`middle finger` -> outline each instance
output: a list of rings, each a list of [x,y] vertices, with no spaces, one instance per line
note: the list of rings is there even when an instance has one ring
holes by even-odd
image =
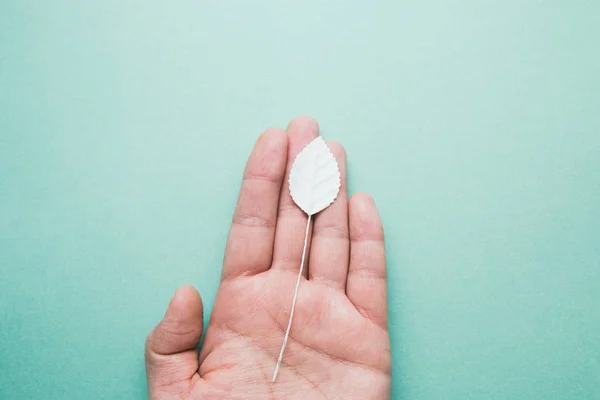
[[[289,175],[293,162],[300,151],[319,135],[319,127],[317,121],[312,118],[303,116],[293,119],[289,124],[287,129],[288,137],[288,162],[284,182],[280,196],[278,215],[275,237],[272,269],[297,271],[300,267],[308,216],[294,203],[289,190]],[[308,265],[304,265],[304,276],[308,277]],[[310,233],[308,241],[310,244]]]

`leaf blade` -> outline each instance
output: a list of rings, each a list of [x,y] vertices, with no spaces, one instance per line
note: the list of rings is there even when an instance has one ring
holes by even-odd
[[[308,215],[313,215],[323,210],[333,203],[338,196],[341,185],[341,176],[337,162],[333,154],[323,139],[319,136],[307,145],[297,156],[291,168],[289,179],[290,194],[295,203]]]

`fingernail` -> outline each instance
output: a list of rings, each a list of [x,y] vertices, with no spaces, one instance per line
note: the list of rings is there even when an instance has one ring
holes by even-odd
[[[170,308],[170,307],[174,301],[177,295],[177,291],[176,291],[171,298],[169,302],[168,308]]]

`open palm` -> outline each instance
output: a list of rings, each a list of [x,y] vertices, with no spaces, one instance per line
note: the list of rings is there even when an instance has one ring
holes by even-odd
[[[270,129],[260,137],[248,161],[226,248],[222,278],[200,354],[196,350],[203,328],[202,303],[198,291],[187,285],[177,291],[163,319],[148,337],[146,345],[146,365],[150,399],[389,399],[391,386],[391,357],[387,321],[385,256],[382,227],[373,201],[367,194],[356,194],[348,201],[346,185],[346,163],[344,150],[338,143],[327,142],[340,166],[342,184],[339,196],[331,206],[316,216],[310,240],[310,251],[301,283],[292,328],[277,381],[272,383],[272,376],[288,322],[294,286],[301,260],[307,217],[292,201],[287,182],[290,167],[297,153],[319,134],[317,122],[307,116],[292,120],[286,130]]]

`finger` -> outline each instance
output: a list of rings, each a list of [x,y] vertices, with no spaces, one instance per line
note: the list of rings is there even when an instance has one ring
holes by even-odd
[[[266,271],[271,265],[280,191],[284,177],[287,158],[288,136],[282,129],[271,129],[262,134],[258,140],[247,163],[237,205],[229,235],[226,248],[222,275],[224,279]]]
[[[307,216],[294,202],[290,195],[288,179],[285,178],[279,200],[279,208],[273,258],[273,269],[279,269],[297,271],[300,266],[304,244],[307,221]],[[287,129],[288,137],[288,158],[285,176],[288,177],[292,165],[298,153],[315,138],[319,135],[319,127],[317,121],[310,117],[303,116],[293,119],[289,124]],[[307,278],[308,265],[304,265],[304,274]]]
[[[359,311],[366,317],[382,327],[387,328],[387,279],[384,240],[382,224],[373,200],[369,195],[360,193],[353,196],[350,200],[349,212],[350,230],[350,263],[346,289],[347,296]]]
[[[341,176],[341,184],[339,193],[334,203],[316,216],[314,226],[311,245],[309,279],[319,282],[331,287],[344,291],[348,272],[349,254],[348,196],[347,192],[346,153],[341,144],[335,142],[327,141],[329,147],[337,160]]]
[[[191,286],[183,286],[177,290],[162,320],[147,337],[145,349],[146,368],[150,398],[155,398],[154,394],[167,388],[174,391],[187,389],[192,378],[198,378],[198,357],[196,349],[203,331],[203,308],[200,294]]]

